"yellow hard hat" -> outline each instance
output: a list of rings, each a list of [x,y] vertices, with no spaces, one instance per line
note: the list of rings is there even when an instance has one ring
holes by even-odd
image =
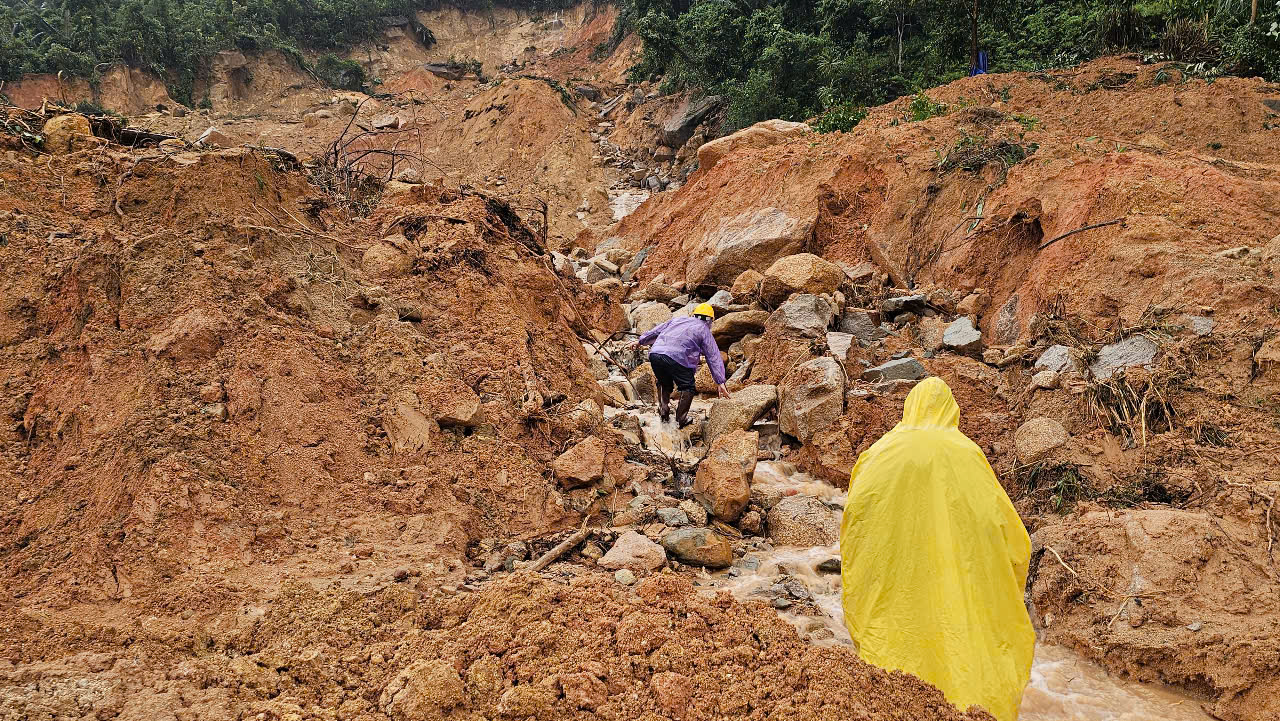
[[[699,316],[704,316],[708,318],[714,319],[714,310],[710,303],[702,303],[695,308],[692,315]]]

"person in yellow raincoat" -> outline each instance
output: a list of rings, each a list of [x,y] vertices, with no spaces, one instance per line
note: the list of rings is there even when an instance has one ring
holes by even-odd
[[[918,384],[906,398],[902,421],[860,456],[853,470],[840,535],[844,619],[864,661],[883,668],[908,672],[938,687],[960,710],[978,704],[1000,721],[1015,721],[1030,672],[1036,638],[1023,599],[1031,542],[1018,515],[979,447],[958,430],[959,409],[948,386],[942,379],[928,378]]]

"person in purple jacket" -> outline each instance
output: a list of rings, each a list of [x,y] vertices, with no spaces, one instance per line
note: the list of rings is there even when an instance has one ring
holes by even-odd
[[[652,345],[649,360],[657,382],[659,414],[664,423],[670,417],[670,399],[673,386],[681,392],[676,414],[678,424],[682,427],[689,423],[688,412],[696,392],[695,375],[701,356],[705,357],[720,397],[728,397],[724,365],[710,327],[715,314],[710,304],[704,303],[696,307],[692,317],[677,317],[659,325],[639,337],[636,346]]]

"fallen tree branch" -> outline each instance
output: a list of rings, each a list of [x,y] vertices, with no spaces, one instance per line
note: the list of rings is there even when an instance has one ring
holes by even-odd
[[[575,532],[566,539],[534,561],[527,569],[531,573],[538,572],[586,539],[589,532],[584,528]]]
[[[1122,217],[1117,219],[1112,220],[1080,227],[1062,234],[1040,245],[1037,250],[1043,250],[1058,241],[1075,234],[1085,231],[1121,223],[1125,221],[1128,217]]]

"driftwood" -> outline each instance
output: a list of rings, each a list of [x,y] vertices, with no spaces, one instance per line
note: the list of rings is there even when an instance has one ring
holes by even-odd
[[[586,539],[588,532],[585,528],[576,532],[534,561],[526,570],[532,573],[540,571]]]

